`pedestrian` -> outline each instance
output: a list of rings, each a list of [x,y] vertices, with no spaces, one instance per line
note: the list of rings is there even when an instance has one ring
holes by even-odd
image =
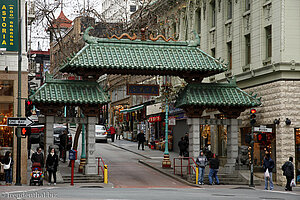
[[[184,138],[184,139],[188,148],[189,145],[189,134],[190,133],[186,132]]]
[[[201,149],[200,154],[196,160],[196,164],[197,164],[199,170],[198,183],[198,184],[202,185],[205,183],[203,182],[204,178],[205,168],[208,162],[208,161],[202,150]]]
[[[38,147],[36,150],[36,152],[32,154],[31,160],[32,162],[32,167],[39,167],[43,168],[44,166],[44,158],[41,147]]]
[[[219,160],[217,155],[215,154],[213,154],[213,158],[209,161],[210,168],[209,175],[209,185],[212,185],[213,183],[213,178],[215,178],[216,184],[219,185],[219,180],[217,175],[219,168]]]
[[[5,154],[5,155],[2,161],[3,166],[4,170],[5,176],[6,185],[11,185],[12,183],[12,167],[14,163],[11,152],[9,151],[8,150]]]
[[[140,145],[142,145],[142,150],[144,150],[144,146],[145,138],[144,131],[142,130],[139,131],[141,132],[137,135],[138,145],[138,151],[140,149]]]
[[[265,180],[265,190],[268,190],[268,183],[269,181],[270,189],[271,190],[273,190],[274,186],[273,188],[272,173],[273,169],[275,165],[274,161],[270,158],[270,153],[267,153],[265,156],[265,157],[263,161],[263,167],[265,174],[264,178]]]
[[[118,123],[116,132],[117,136],[116,134],[116,140],[119,139],[120,141],[120,138],[122,130],[122,126],[119,124]]]
[[[282,165],[283,175],[286,176],[287,181],[285,190],[288,191],[292,191],[291,182],[293,178],[294,180],[294,172],[293,157],[289,157],[289,161],[285,162],[283,166]]]
[[[187,150],[187,144],[184,138],[185,137],[181,137],[181,139],[178,143],[178,146],[180,151],[179,156],[185,157],[185,153]]]
[[[109,129],[107,130],[110,132],[111,136],[112,142],[114,142],[114,140],[116,132],[115,128],[111,125]]]
[[[59,136],[60,140],[60,157],[62,160],[64,164],[66,161],[66,155],[68,140],[68,134],[67,130],[63,130],[62,134]]]
[[[55,154],[55,149],[53,148],[52,147],[47,157],[46,164],[46,170],[48,171],[48,175],[49,179],[48,185],[51,185],[51,180],[53,174],[54,184],[55,186],[56,184],[56,175],[58,164],[58,157],[56,153]]]

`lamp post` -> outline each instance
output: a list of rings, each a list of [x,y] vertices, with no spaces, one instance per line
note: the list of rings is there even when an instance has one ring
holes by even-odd
[[[21,0],[18,0],[18,44],[18,90],[17,99],[18,103],[17,110],[17,117],[21,117],[21,79],[22,81],[21,74],[21,65],[22,61],[21,42],[21,21],[22,23],[21,16]],[[21,186],[22,185],[21,182],[21,129],[19,126],[17,129],[17,154],[16,173],[16,181],[15,185],[17,186]]]
[[[169,157],[168,144],[168,114],[169,110],[168,99],[169,91],[168,85],[167,78],[165,75],[164,80],[164,85],[165,89],[164,93],[165,103],[165,136],[165,146],[164,157],[162,163],[162,168],[171,168],[171,162]]]
[[[86,159],[85,144],[85,126],[86,125],[82,124],[82,148],[80,161],[79,170],[80,173],[83,173],[83,170],[86,163]],[[82,115],[81,113],[81,117],[84,117],[83,113]]]

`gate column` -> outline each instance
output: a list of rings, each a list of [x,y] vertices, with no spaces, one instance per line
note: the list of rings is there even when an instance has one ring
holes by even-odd
[[[200,150],[200,118],[188,118],[187,121],[187,123],[189,127],[189,157],[197,158],[199,156]]]
[[[46,130],[44,134],[44,155],[45,159],[49,152],[48,151],[50,146],[53,145],[54,141],[53,131],[54,117],[55,116],[51,116],[47,115],[49,116],[46,115],[45,120],[46,118],[45,126],[46,124],[45,130]]]
[[[97,122],[97,117],[88,117],[88,121],[86,135],[86,151],[87,163],[85,166],[85,174],[91,175],[89,174],[97,174],[97,165],[95,156],[95,125]]]
[[[228,126],[227,127],[227,162],[225,165],[225,172],[228,173],[233,173],[235,170],[236,158],[237,160],[238,154],[238,135],[239,129],[238,131],[239,125],[239,120],[237,119],[228,119],[230,122]]]

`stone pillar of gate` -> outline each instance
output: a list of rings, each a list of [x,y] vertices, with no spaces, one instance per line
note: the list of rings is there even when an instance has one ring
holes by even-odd
[[[52,146],[54,142],[53,129],[54,120],[54,116],[46,115],[45,118],[45,124],[46,128],[45,126],[44,141],[44,156],[46,159],[46,155],[47,156],[49,152],[48,151],[50,146]],[[56,153],[58,153],[57,151]]]
[[[86,157],[85,174],[92,175],[98,174],[97,173],[97,165],[95,151],[95,125],[97,122],[97,117],[91,116],[88,117],[88,122],[86,130]]]
[[[187,123],[189,127],[189,157],[191,157],[195,158],[199,156],[200,150],[200,118],[188,118],[187,121]]]
[[[227,127],[227,162],[224,167],[225,167],[225,173],[233,173],[235,170],[236,160],[238,156],[238,135],[239,129],[238,131],[239,125],[239,120],[237,119],[227,119],[231,121]]]

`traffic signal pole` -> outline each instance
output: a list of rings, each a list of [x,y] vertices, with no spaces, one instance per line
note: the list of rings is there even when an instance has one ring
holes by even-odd
[[[249,187],[255,187],[254,182],[253,178],[254,179],[253,161],[254,159],[253,160],[254,148],[254,135],[253,131],[254,127],[255,126],[251,125],[251,140],[250,144],[251,150],[251,159],[250,163],[251,161],[250,170],[250,183]]]
[[[21,0],[18,0],[18,92],[17,99],[18,103],[17,112],[17,117],[21,117],[21,80],[22,82],[21,73],[22,53],[21,50],[21,21],[22,23],[21,16]],[[21,182],[21,128],[19,127],[17,127],[17,154],[16,173],[16,186],[20,186],[22,185]]]

